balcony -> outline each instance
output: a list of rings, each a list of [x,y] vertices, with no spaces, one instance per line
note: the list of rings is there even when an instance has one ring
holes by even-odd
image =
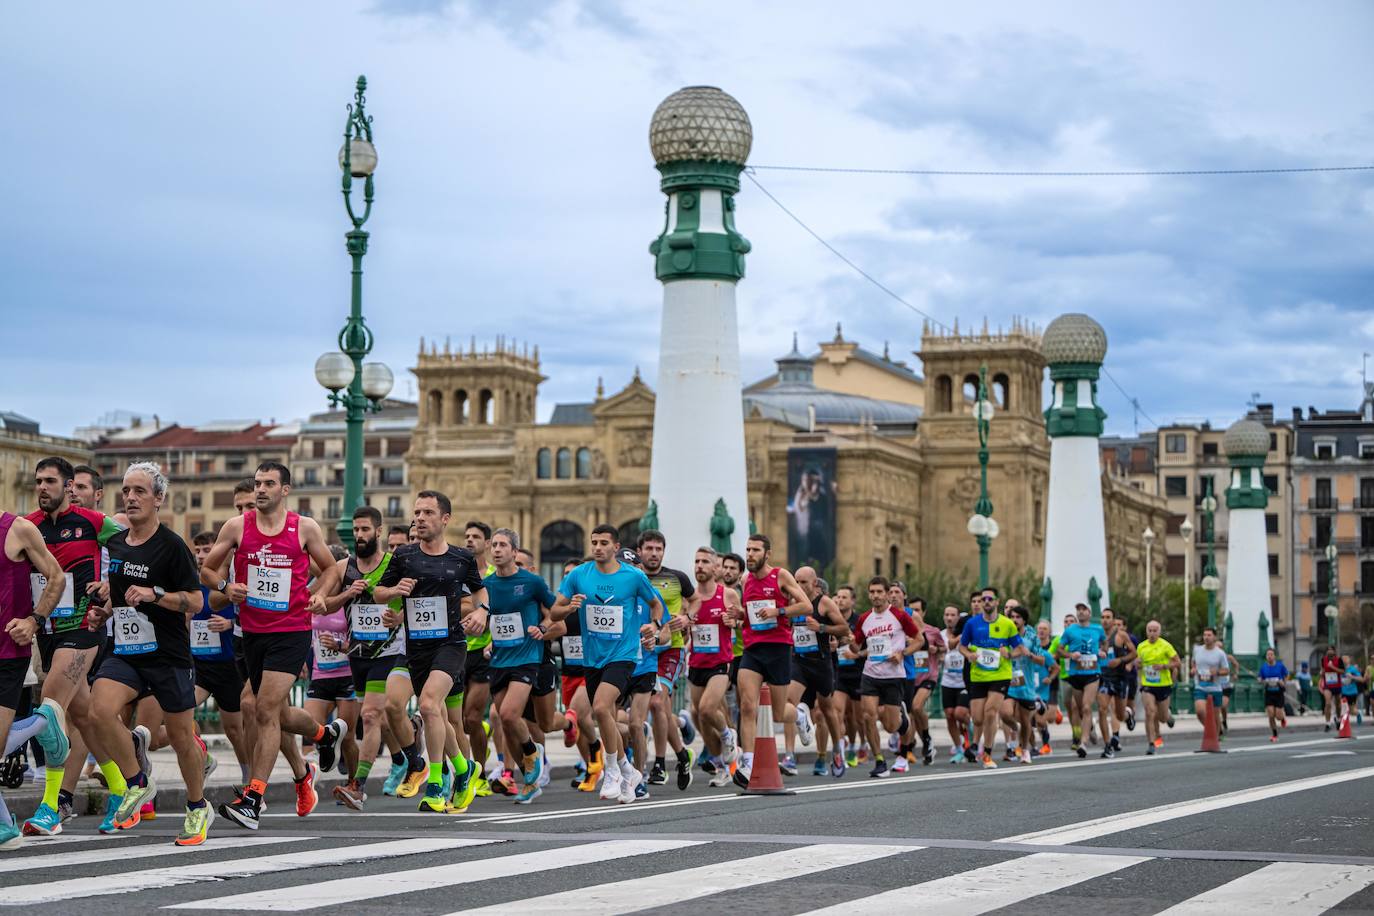
[[[1352,507],[1355,511],[1366,512],[1374,512],[1374,494],[1364,494],[1354,498],[1352,502]]]
[[[1308,509],[1314,511],[1322,511],[1333,512],[1339,509],[1339,502],[1333,497],[1317,497],[1309,498],[1307,502]]]
[[[1359,543],[1357,538],[1337,538],[1319,542],[1318,538],[1311,536],[1308,540],[1308,548],[1311,550],[1317,550],[1324,551],[1329,543],[1334,544],[1338,552],[1352,552],[1358,549],[1370,549],[1368,548],[1360,548]]]

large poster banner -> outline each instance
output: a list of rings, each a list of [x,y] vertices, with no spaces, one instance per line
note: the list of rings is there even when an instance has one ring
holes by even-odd
[[[834,562],[836,553],[836,524],[835,507],[837,451],[833,448],[791,448],[788,452],[788,547],[790,568],[795,569],[802,565],[811,565],[822,573]]]

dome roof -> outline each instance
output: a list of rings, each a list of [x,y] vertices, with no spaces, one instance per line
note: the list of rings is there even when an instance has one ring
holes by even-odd
[[[1268,455],[1270,435],[1267,429],[1258,421],[1251,419],[1242,419],[1230,426],[1224,435],[1223,442],[1223,450],[1228,457],[1262,457]]]
[[[752,129],[747,113],[732,96],[715,87],[694,86],[681,89],[667,97],[656,109],[651,120],[649,138],[652,153],[658,165],[680,161],[723,161],[744,166],[752,145]]]
[[[1083,363],[1102,364],[1107,351],[1107,337],[1101,325],[1088,315],[1080,313],[1066,313],[1054,319],[1046,328],[1042,337],[1042,352],[1049,365],[1069,363]]]

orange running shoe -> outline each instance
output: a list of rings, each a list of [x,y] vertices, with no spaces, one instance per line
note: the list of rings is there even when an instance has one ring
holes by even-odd
[[[295,782],[296,798],[296,812],[299,817],[306,817],[314,811],[318,803],[318,796],[314,786],[316,771],[315,765],[307,762],[307,772],[305,776]]]
[[[563,742],[565,747],[574,747],[579,736],[579,726],[577,714],[574,710],[568,709],[564,713],[569,725],[563,731]]]

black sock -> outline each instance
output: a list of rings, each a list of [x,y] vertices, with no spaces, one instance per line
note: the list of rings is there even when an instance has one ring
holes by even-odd
[[[398,751],[398,752],[391,754],[391,761],[393,765],[400,765],[406,763],[407,758],[403,751]]]
[[[684,763],[691,759],[690,753],[685,746],[682,750],[676,752],[676,756],[679,763]]]
[[[527,756],[535,754],[538,748],[532,740],[527,740],[522,743],[521,748],[522,752]]]
[[[187,808],[192,809],[198,809],[206,806],[206,801],[203,797],[200,801],[195,802],[189,801],[187,803]]]
[[[419,744],[417,740],[403,750],[408,762],[408,766],[411,773],[425,769],[425,762],[419,751]]]
[[[133,777],[127,780],[128,785],[133,786],[146,787],[147,783],[146,774],[141,771]]]
[[[655,757],[654,763],[657,767],[661,769],[665,768],[665,764],[666,762],[664,757]]]
[[[601,740],[597,739],[592,741],[589,747],[589,753],[593,760],[602,749],[602,745]]]
[[[64,805],[72,805],[74,801],[73,793],[63,790],[59,790],[58,797],[59,806]]]
[[[928,730],[924,729],[920,731],[920,736],[923,746],[927,747],[931,744],[932,740],[931,736]]]

